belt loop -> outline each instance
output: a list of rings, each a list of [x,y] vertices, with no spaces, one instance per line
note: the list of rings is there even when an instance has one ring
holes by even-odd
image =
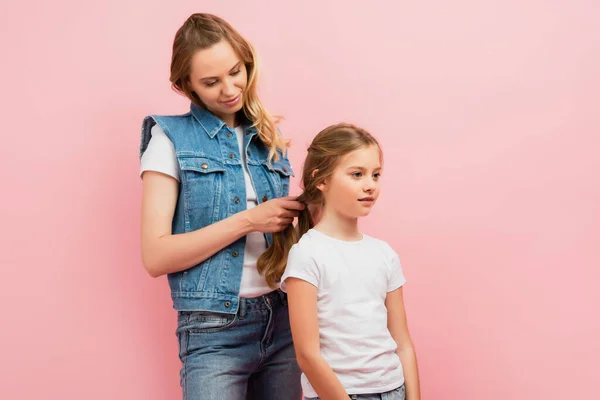
[[[245,318],[246,310],[246,299],[240,297],[239,302],[239,307],[238,312],[240,320]]]

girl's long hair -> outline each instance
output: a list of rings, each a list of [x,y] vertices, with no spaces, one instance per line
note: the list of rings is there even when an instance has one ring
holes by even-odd
[[[303,203],[305,207],[299,214],[297,227],[290,225],[284,231],[273,235],[273,243],[259,258],[257,264],[259,272],[264,275],[268,285],[274,288],[285,270],[289,250],[300,238],[304,234],[314,226],[311,212],[318,211],[324,207],[324,199],[322,193],[317,187],[331,176],[341,159],[346,155],[358,149],[370,146],[379,146],[377,140],[367,131],[349,123],[340,123],[326,128],[316,135],[308,149],[308,153],[303,167],[302,180],[303,193],[296,200]]]

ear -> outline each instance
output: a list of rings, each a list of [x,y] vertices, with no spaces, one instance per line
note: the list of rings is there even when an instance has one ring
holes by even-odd
[[[317,184],[315,187],[322,192],[325,192],[327,188],[326,182],[322,182],[322,183]]]
[[[324,182],[321,183],[316,185],[315,187],[323,193],[326,187],[326,183]],[[314,169],[311,174],[311,177],[314,179],[319,170],[318,169]]]

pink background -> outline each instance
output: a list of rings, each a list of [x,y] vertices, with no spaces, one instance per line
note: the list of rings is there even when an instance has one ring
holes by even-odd
[[[600,137],[600,5],[595,0],[469,1],[380,2],[318,1],[259,1],[249,2],[128,0],[51,2],[35,1],[0,5],[2,143],[0,149],[2,183],[0,279],[0,399],[177,399],[180,395],[175,319],[165,278],[151,279],[140,262],[139,239],[141,185],[138,155],[140,125],[144,114],[186,112],[188,102],[170,91],[168,79],[172,35],[192,11],[209,11],[223,16],[256,45],[263,59],[262,96],[271,110],[287,117],[281,128],[295,143],[290,156],[298,172],[311,137],[329,123],[347,120],[365,126],[381,139],[386,157],[382,199],[363,225],[365,231],[389,241],[400,254],[409,282],[406,291],[410,323],[418,351],[424,399],[464,400],[599,399],[598,364],[600,357],[600,249]]]

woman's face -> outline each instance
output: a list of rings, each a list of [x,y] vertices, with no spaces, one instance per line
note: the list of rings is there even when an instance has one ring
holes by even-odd
[[[245,64],[236,53],[228,41],[222,40],[209,48],[197,51],[192,58],[191,62],[190,85],[205,107],[229,125],[233,125],[236,113],[243,108],[243,96],[247,83],[247,72]]]

